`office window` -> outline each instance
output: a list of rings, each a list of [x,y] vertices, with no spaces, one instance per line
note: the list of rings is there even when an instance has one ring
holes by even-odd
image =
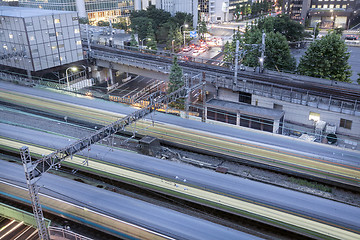
[[[311,9],[312,8],[316,8],[316,5],[312,5]]]
[[[78,20],[78,17],[72,17],[72,19],[73,21]]]
[[[10,40],[11,39],[13,38],[13,34],[10,33],[9,36]]]
[[[341,117],[340,122],[340,127],[346,128],[347,129],[351,129],[352,125],[352,121],[351,120],[343,119]]]
[[[76,45],[81,45],[81,40],[77,40],[79,41],[76,41]]]
[[[49,33],[49,37],[55,37],[57,35],[54,33]]]
[[[343,7],[341,8],[346,9],[347,5],[345,4],[341,6]]]
[[[58,47],[60,48],[64,48],[64,44],[59,44]]]
[[[60,19],[54,19],[54,23],[57,24],[55,23],[60,23]]]
[[[328,8],[328,6],[329,5],[325,4],[324,3],[323,8]]]
[[[62,32],[56,32],[56,36],[62,36],[63,35]]]
[[[80,33],[80,30],[77,28],[75,28],[74,31],[75,34]]]
[[[33,36],[31,36],[29,37],[30,41],[34,41],[35,39],[35,37]]]
[[[57,46],[52,46],[53,51],[54,50],[57,49]]]
[[[340,8],[340,5],[338,4],[334,7],[336,8]]]

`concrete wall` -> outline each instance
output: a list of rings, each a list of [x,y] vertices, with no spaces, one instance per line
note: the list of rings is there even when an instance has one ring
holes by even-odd
[[[258,106],[270,108],[274,108],[274,103],[283,106],[283,110],[285,113],[285,120],[297,124],[310,126],[314,126],[314,121],[309,120],[309,116],[310,112],[320,113],[320,120],[324,121],[337,127],[337,133],[356,137],[360,137],[360,117],[353,115],[346,114],[333,112],[328,111],[319,109],[314,107],[304,106],[287,102],[264,97],[256,95],[252,95],[252,105],[256,105],[255,104],[257,100]],[[350,130],[345,128],[339,127],[340,121],[341,118],[352,121],[352,127]]]
[[[219,88],[218,93],[218,99],[229,101],[235,102],[239,102],[239,94],[238,92],[234,92],[231,90],[223,88]]]

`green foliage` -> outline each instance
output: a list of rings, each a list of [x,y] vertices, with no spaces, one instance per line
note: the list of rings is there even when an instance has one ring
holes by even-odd
[[[360,84],[360,73],[356,74],[358,75],[357,83]]]
[[[270,32],[266,35],[265,44],[266,45],[265,54],[266,58],[264,63],[266,68],[271,69],[290,71],[294,71],[296,68],[296,62],[295,58],[291,56],[290,48],[286,39],[283,35],[279,33]]]
[[[122,17],[118,17],[118,18],[116,23],[112,23],[112,27],[116,29],[122,29],[126,31],[128,30],[128,24],[126,19]]]
[[[233,47],[233,44],[228,43],[230,42],[226,42],[224,46],[224,56],[223,61],[224,61],[226,66],[229,66],[233,64],[234,63],[235,47]]]
[[[132,32],[131,36],[130,45],[132,47],[138,47],[138,43],[135,38],[134,34]]]
[[[168,40],[167,43],[167,47],[168,49],[172,49],[174,43],[174,50],[176,53],[181,47],[183,43],[183,37],[181,33],[179,28],[175,29],[175,30],[171,28],[169,32]],[[174,39],[174,42],[173,41]]]
[[[331,193],[332,192],[332,188],[328,186],[315,182],[310,181],[303,179],[296,178],[292,177],[290,177],[290,182],[300,185],[315,189],[321,190],[322,191]]]
[[[177,60],[177,56],[175,54],[173,61],[173,63],[171,69],[169,78],[168,93],[174,92],[175,91],[183,86],[184,84],[182,77],[183,77],[183,73],[181,68],[178,64]]]
[[[316,39],[319,34],[320,30],[319,29],[319,24],[317,23],[314,30],[314,39]]]
[[[204,38],[204,34],[208,32],[208,30],[205,22],[203,21],[201,21],[198,26],[198,31],[202,40],[203,36]]]
[[[341,36],[333,32],[331,32],[319,40],[312,42],[310,46],[305,53],[301,58],[298,68],[298,72],[304,75],[332,80],[347,82],[351,82],[350,78],[351,74],[350,68],[348,61],[350,54],[347,50],[347,47],[344,42],[341,38]]]
[[[111,24],[107,21],[104,21],[100,20],[99,22],[98,20],[97,26],[108,26]]]
[[[151,23],[152,21],[146,17],[138,17],[131,20],[131,24],[130,26],[132,30],[138,34],[139,39],[143,39],[146,37],[148,29],[148,25],[144,23],[149,22]]]
[[[131,23],[130,25],[131,29],[137,33],[140,39],[146,38],[148,27],[146,23],[151,22],[153,29],[155,33],[155,39],[160,43],[167,43],[171,34],[170,32],[171,28],[174,31],[180,26],[186,23],[192,26],[192,15],[190,14],[177,12],[173,18],[170,13],[163,10],[155,8],[155,6],[151,5],[146,10],[136,11],[131,12],[130,17]]]
[[[303,25],[298,22],[294,21],[290,19],[289,15],[281,14],[283,15],[278,15],[275,17],[270,17],[260,18],[257,25],[258,28],[265,31],[266,32],[278,32],[284,35],[288,41],[297,42],[295,41],[300,41],[304,39],[305,31],[305,29]]]
[[[342,35],[344,30],[343,28],[339,27],[338,27],[334,29],[334,32],[337,34]]]
[[[157,43],[155,37],[155,35],[151,22],[148,23],[147,36],[146,35],[147,40],[146,45],[148,49],[153,50],[157,50]]]
[[[79,23],[82,24],[89,24],[89,19],[86,17],[81,17],[83,18],[79,18]]]

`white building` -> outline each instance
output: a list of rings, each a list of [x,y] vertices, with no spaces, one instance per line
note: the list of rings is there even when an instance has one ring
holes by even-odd
[[[196,28],[198,20],[198,0],[156,0],[156,8],[162,9],[171,13],[171,15],[175,15],[176,12],[182,12],[189,13],[193,15],[193,27]]]
[[[57,11],[38,9],[18,7],[0,6],[0,65],[8,66],[29,71],[37,71],[75,62],[83,60],[83,52],[80,34],[80,29],[77,12],[63,11]]]
[[[229,17],[229,0],[209,0],[209,22],[213,23],[220,22],[225,22],[230,20]]]

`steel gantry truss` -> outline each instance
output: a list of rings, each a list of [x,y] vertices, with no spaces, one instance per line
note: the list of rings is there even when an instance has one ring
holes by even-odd
[[[46,225],[44,219],[42,210],[38,196],[39,189],[36,183],[44,173],[51,169],[56,167],[68,157],[71,157],[77,153],[106,138],[118,132],[123,130],[128,126],[152,112],[154,111],[163,104],[167,104],[181,98],[187,98],[192,90],[201,87],[203,83],[194,85],[191,89],[188,85],[189,81],[187,76],[184,76],[185,80],[185,86],[167,95],[159,97],[155,100],[151,101],[149,105],[128,115],[127,116],[116,121],[115,122],[100,129],[94,133],[75,142],[66,147],[56,151],[38,160],[32,161],[28,147],[24,146],[20,150],[21,157],[24,168],[31,201],[38,228],[39,236],[41,240],[50,240]]]

